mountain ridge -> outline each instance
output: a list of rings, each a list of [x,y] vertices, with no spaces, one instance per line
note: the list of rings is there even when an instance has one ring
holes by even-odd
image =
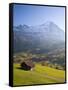
[[[58,48],[64,47],[65,43],[65,35],[64,31],[60,29],[57,25],[52,22],[47,22],[47,23],[35,26],[30,26],[23,24],[25,25],[21,25],[14,27],[16,26],[13,27],[14,35],[14,50],[16,51],[20,50],[18,51],[24,51],[22,50],[26,51],[30,50],[34,51],[33,50],[35,51],[36,47],[37,48],[41,49],[37,52],[43,51],[41,50],[45,51],[44,50],[46,51],[50,49],[51,50],[55,48],[55,49]]]

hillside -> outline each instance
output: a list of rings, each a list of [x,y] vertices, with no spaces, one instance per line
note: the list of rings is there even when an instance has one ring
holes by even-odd
[[[34,84],[32,85],[39,84],[51,84],[55,83],[53,84],[58,83],[64,83],[65,81],[65,71],[61,70],[54,69],[46,66],[41,66],[40,64],[36,64],[36,66],[33,71],[25,71],[19,68],[20,66],[20,64],[14,64],[14,79],[13,86],[20,85],[30,85]]]

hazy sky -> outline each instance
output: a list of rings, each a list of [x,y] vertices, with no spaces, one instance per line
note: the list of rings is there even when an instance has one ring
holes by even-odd
[[[56,24],[62,29],[65,31],[65,8],[63,7],[53,7],[43,6],[39,6],[25,5],[18,5],[14,4],[13,13],[14,26],[16,26],[22,24],[22,25],[25,24],[32,26],[42,24],[48,21],[52,21]]]

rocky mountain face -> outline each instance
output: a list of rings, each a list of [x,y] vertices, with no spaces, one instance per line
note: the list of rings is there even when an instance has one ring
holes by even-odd
[[[65,47],[65,32],[61,29],[55,24],[52,22],[47,22],[45,23],[40,25],[34,26],[23,25],[15,26],[14,25],[13,30],[14,34],[13,32],[14,40],[14,50],[15,54],[17,52],[24,52],[39,53],[47,53],[53,50],[57,49],[61,49]]]

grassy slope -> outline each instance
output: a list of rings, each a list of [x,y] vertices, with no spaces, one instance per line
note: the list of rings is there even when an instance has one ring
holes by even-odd
[[[54,83],[60,83],[64,82],[65,78],[64,79],[65,75],[65,72],[64,71],[51,68],[49,67],[39,65],[41,64],[36,64],[36,66],[33,71],[26,71],[19,69],[17,69],[21,66],[18,64],[14,64],[14,81],[13,82],[14,86],[17,85],[26,85],[37,84],[41,84]]]

